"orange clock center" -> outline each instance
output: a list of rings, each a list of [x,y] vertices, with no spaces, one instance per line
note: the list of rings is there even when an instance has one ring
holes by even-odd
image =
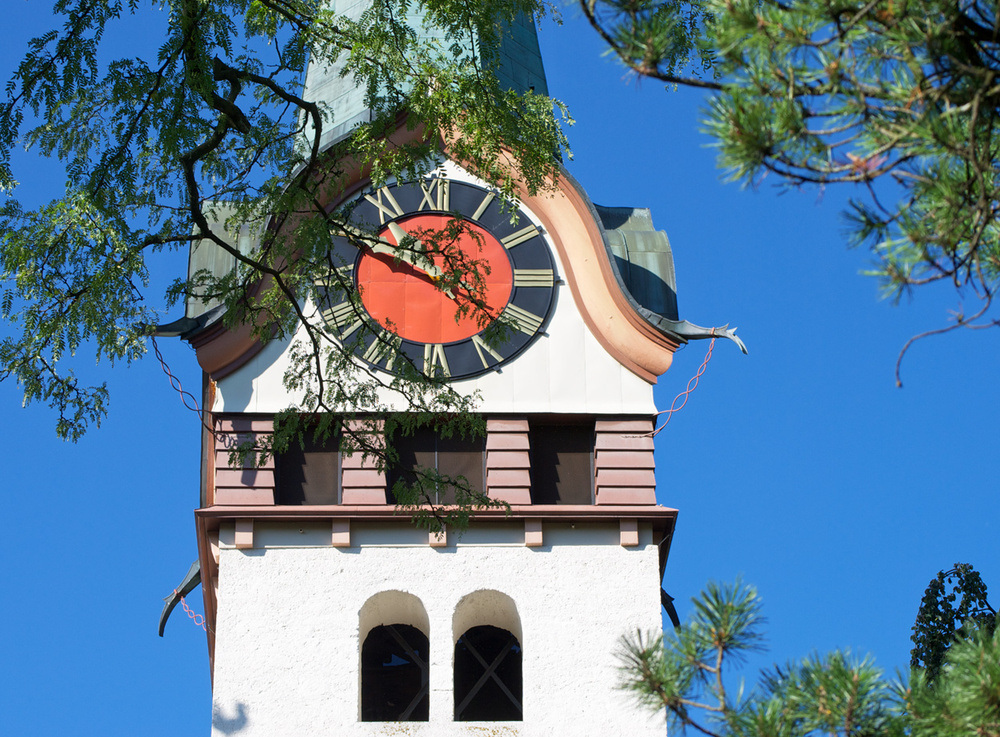
[[[362,303],[369,315],[383,327],[407,341],[444,344],[467,339],[480,332],[491,319],[499,315],[510,299],[513,279],[511,262],[504,247],[487,231],[471,221],[462,221],[462,228],[454,229],[450,215],[424,214],[401,219],[381,231],[380,236],[385,245],[363,252],[357,268],[357,279]],[[444,292],[438,285],[440,277],[456,271],[466,271],[462,284]],[[417,240],[396,252],[405,233]]]

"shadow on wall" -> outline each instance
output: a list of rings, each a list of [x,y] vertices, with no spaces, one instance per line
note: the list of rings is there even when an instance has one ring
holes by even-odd
[[[213,704],[213,733],[219,733],[227,735],[235,734],[243,730],[247,725],[248,721],[246,705],[239,701],[235,706],[235,714],[232,716],[227,716],[217,704]]]

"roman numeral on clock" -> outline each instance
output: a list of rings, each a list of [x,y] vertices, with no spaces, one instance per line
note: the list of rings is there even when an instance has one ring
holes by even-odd
[[[551,269],[521,269],[513,268],[513,285],[516,287],[552,287],[554,283],[554,271]]]
[[[353,280],[354,264],[347,264],[337,267],[335,270],[338,279],[343,283],[348,283],[353,284]]]
[[[335,238],[345,238],[350,246],[356,248],[360,248],[365,245],[369,245],[379,239],[374,234],[350,223],[336,223],[330,226],[330,235]],[[352,265],[347,268],[353,268]]]
[[[322,311],[321,316],[327,323],[335,326],[347,322],[351,317],[355,315],[355,309],[350,301],[343,301],[332,306]]]
[[[479,205],[475,212],[471,215],[471,219],[478,221],[482,216],[495,197],[495,193],[491,192],[487,192],[484,198]]]
[[[363,323],[362,319],[358,314],[357,310],[350,300],[345,300],[321,312],[321,316],[327,324],[332,326],[342,340],[354,333]]]
[[[532,224],[512,233],[501,240],[502,245],[508,250],[529,240],[540,234],[539,228]]]
[[[419,185],[423,195],[422,199],[418,207],[418,211],[422,211],[426,209],[445,211],[450,210],[450,180],[439,178],[433,179],[428,183],[420,182]]]
[[[451,375],[443,344],[425,344],[424,349],[424,374],[428,376],[440,375],[446,378],[450,377]]]
[[[495,349],[485,342],[479,334],[475,334],[471,339],[480,360],[484,368],[489,368],[489,362],[487,361],[486,354],[492,356],[497,363],[503,361],[503,356]]]
[[[327,294],[333,291],[338,291],[353,290],[353,274],[354,266],[351,264],[337,267],[331,271],[316,277],[314,283],[317,288],[327,290]]]
[[[533,335],[541,328],[544,318],[539,316],[510,302],[501,314],[501,318],[505,318],[509,321],[519,330],[527,335]]]
[[[392,194],[388,187],[383,187],[375,192],[375,197],[369,194],[364,195],[364,199],[378,209],[379,213],[380,224],[385,225],[387,218],[391,220],[401,216],[405,213],[404,212]]]
[[[362,356],[364,360],[374,365],[379,366],[385,362],[384,369],[391,372],[401,342],[400,338],[384,330],[379,330],[376,334],[374,340]]]

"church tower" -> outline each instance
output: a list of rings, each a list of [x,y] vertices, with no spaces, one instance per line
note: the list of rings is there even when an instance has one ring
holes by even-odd
[[[425,179],[372,187],[362,170],[354,173],[338,202],[358,227],[374,228],[385,245],[358,250],[346,236],[331,235],[331,250],[344,255],[345,276],[358,286],[363,310],[380,328],[361,338],[352,306],[334,296],[316,309],[368,370],[389,377],[405,363],[437,376],[464,395],[476,394],[486,428],[485,438],[441,438],[431,426],[406,436],[379,436],[377,422],[365,426],[373,445],[392,443],[400,462],[387,470],[370,456],[307,443],[270,459],[263,467],[230,467],[229,447],[243,439],[267,437],[290,398],[282,380],[291,363],[291,338],[262,344],[224,327],[209,304],[188,302],[189,339],[205,372],[206,402],[215,431],[204,434],[202,499],[196,517],[213,684],[213,734],[246,737],[383,735],[660,736],[665,717],[651,716],[618,688],[617,648],[622,635],[661,628],[661,584],[677,511],[657,504],[653,454],[654,382],[668,369],[678,344],[709,333],[677,319],[671,248],[646,209],[596,206],[568,173],[560,176],[554,192],[521,194],[514,211],[503,207],[495,189],[446,156],[439,164]],[[405,260],[391,249],[409,236],[442,227],[455,217],[464,225],[458,244],[489,264],[482,297],[508,328],[498,341],[476,320],[456,319],[454,297],[438,286],[434,263]],[[416,466],[466,478],[470,487],[510,506],[475,513],[466,531],[429,534],[396,509],[389,489]],[[546,90],[534,25],[527,20],[511,28],[501,51],[500,75],[515,89]],[[312,68],[306,90],[327,100],[341,126],[329,131],[330,146],[366,116],[362,95],[333,70]],[[190,268],[223,271],[231,265],[204,244],[193,247]]]

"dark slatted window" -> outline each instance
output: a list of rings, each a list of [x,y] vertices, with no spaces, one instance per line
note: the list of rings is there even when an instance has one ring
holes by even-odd
[[[593,504],[593,460],[595,432],[593,423],[579,424],[532,424],[529,429],[531,487],[530,492],[532,504]]]
[[[481,493],[485,491],[485,440],[481,438],[472,439],[456,437],[442,438],[431,428],[421,428],[410,436],[398,436],[393,443],[399,457],[397,465],[389,470],[387,487],[390,491],[400,479],[411,486],[419,481],[417,469],[436,469],[439,473],[454,478],[464,477],[471,489]],[[448,487],[431,491],[431,496],[435,503],[444,504],[455,503],[454,488]],[[387,499],[390,504],[395,500]]]
[[[275,503],[281,505],[314,505],[337,504],[339,500],[340,463],[339,438],[333,436],[323,443],[318,443],[307,434],[304,446],[293,440],[288,449],[275,458],[276,482]]]
[[[361,710],[362,721],[428,721],[429,711],[428,684],[428,638],[416,627],[403,624],[376,626],[368,634],[362,647]]]
[[[477,626],[466,631],[456,643],[454,685],[455,721],[522,721],[522,651],[517,638],[507,630],[492,626]]]

